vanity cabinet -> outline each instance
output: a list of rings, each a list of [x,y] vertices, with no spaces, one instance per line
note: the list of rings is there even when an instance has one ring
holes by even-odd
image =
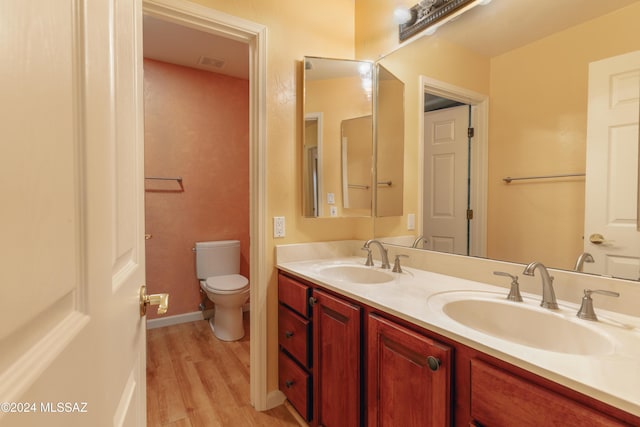
[[[311,288],[306,285],[287,276],[280,274],[278,280],[279,303],[278,314],[278,336],[279,352],[278,356],[279,374],[279,387],[289,401],[304,419],[308,421],[312,419],[313,410],[312,353],[311,324],[308,300],[311,294]]]
[[[375,314],[370,314],[368,320],[367,343],[368,360],[367,371],[367,412],[368,426],[373,427],[413,426],[420,427],[445,427],[450,425],[451,417],[451,374],[452,348],[401,326]]]
[[[579,403],[547,388],[534,383],[516,374],[476,359],[471,359],[471,408],[472,426],[510,427],[516,425],[524,427],[551,426],[581,426],[606,427],[629,426],[629,424],[613,419],[590,407]]]
[[[295,409],[313,426],[427,426],[483,427],[540,426],[593,426],[597,427],[640,426],[640,417],[636,416],[475,349],[381,310],[325,290],[320,286],[279,273],[279,386]]]
[[[359,426],[361,421],[361,307],[314,288],[312,293],[314,364],[314,381],[315,405],[314,418],[317,425],[326,427]]]

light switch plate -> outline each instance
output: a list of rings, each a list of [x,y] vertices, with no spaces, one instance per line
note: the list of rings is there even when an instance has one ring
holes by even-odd
[[[273,218],[273,227],[274,225],[273,233],[273,237],[276,238],[285,237],[285,217],[282,216],[278,216]]]
[[[335,204],[335,194],[333,193],[327,193],[327,203],[330,204]]]

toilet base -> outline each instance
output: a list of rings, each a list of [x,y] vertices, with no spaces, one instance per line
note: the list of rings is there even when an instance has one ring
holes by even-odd
[[[241,339],[245,334],[243,322],[243,312],[241,306],[232,308],[216,306],[215,309],[214,314],[209,320],[210,327],[216,337],[223,341],[235,341]]]

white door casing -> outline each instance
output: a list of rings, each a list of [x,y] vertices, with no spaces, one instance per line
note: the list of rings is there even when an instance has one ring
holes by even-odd
[[[3,202],[1,222],[3,268],[0,278],[4,292],[0,302],[0,402],[13,402],[13,406],[2,406],[0,424],[16,425],[84,426],[88,425],[145,426],[145,321],[139,316],[138,291],[144,280],[143,176],[141,3],[128,0],[60,0],[11,0],[2,4],[0,54],[11,61],[3,61],[2,104],[3,113],[1,166]]]
[[[595,263],[584,263],[584,271],[636,280],[640,279],[640,233],[638,229],[638,160],[640,100],[640,50],[622,55],[594,62],[589,65],[589,82],[585,208],[584,251],[592,254]],[[591,236],[600,234],[605,241],[593,244]]]
[[[266,76],[267,28],[263,25],[220,12],[185,0],[141,0],[143,5],[143,13],[181,25],[247,43],[249,47],[249,126],[250,222],[250,271],[251,283],[250,298],[251,312],[250,327],[251,331],[250,354],[250,400],[256,410],[264,410],[272,408],[282,403],[285,396],[278,390],[269,390],[268,384],[267,311],[267,284],[273,272],[267,266],[268,255],[266,248],[267,232],[266,197]]]
[[[424,160],[423,235],[425,239],[425,248],[448,253],[467,254],[467,222],[468,172],[468,149],[469,107],[465,105],[424,113]]]

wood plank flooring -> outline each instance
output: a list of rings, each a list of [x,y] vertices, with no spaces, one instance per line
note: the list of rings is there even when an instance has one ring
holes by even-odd
[[[242,340],[234,342],[223,342],[214,337],[206,320],[147,330],[147,426],[184,426],[188,427],[205,426],[300,426],[284,405],[265,412],[255,411],[249,402],[249,313],[245,313],[244,320],[246,335]]]

